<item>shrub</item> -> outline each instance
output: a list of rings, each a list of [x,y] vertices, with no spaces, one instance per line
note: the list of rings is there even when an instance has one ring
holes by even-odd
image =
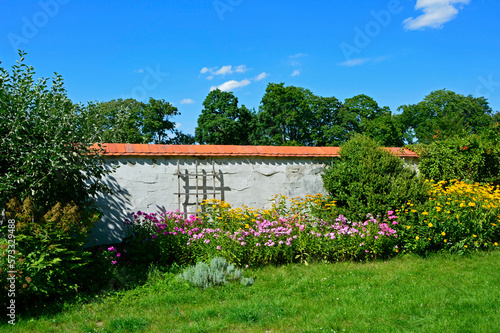
[[[334,160],[331,166],[327,167],[323,176],[324,187],[335,201],[339,212],[356,221],[360,217],[369,214],[384,216],[388,211],[397,209],[409,199],[419,202],[424,202],[427,198],[427,186],[424,181],[419,178],[416,172],[404,166],[404,162],[399,158],[380,148],[374,140],[362,135],[356,135],[343,146],[340,151],[340,157]]]
[[[16,291],[16,303],[22,303],[45,299],[51,299],[73,295],[85,289],[98,287],[99,272],[93,272],[90,268],[94,262],[90,252],[82,249],[88,232],[99,216],[95,211],[83,211],[73,204],[68,204],[64,206],[57,204],[44,215],[39,214],[35,211],[32,201],[28,198],[22,204],[16,200],[9,201],[6,211],[6,217],[15,223],[15,227],[12,231],[13,237],[8,236],[9,230],[7,225],[1,226],[0,231],[2,238],[0,245],[0,270],[1,288],[5,285],[10,271],[15,271]],[[1,293],[3,302],[8,293]],[[16,241],[8,243],[8,237]]]
[[[11,73],[0,67],[0,211],[10,199],[15,197],[21,200],[31,197],[34,206],[41,211],[47,211],[59,201],[64,205],[73,201],[80,207],[87,204],[97,194],[108,189],[99,179],[109,171],[102,162],[100,149],[90,150],[89,147],[98,141],[96,137],[98,132],[92,124],[82,125],[82,119],[86,119],[88,110],[82,106],[74,105],[67,97],[62,78],[58,76],[53,77],[51,86],[48,86],[46,77],[36,81],[34,69],[24,64],[24,53],[20,52],[20,61],[13,67]]]
[[[248,286],[253,284],[253,279],[243,277],[243,272],[232,264],[228,263],[223,257],[215,257],[210,261],[210,265],[204,262],[199,262],[194,266],[189,267],[182,272],[179,276],[180,279],[188,282],[196,286],[204,289],[213,286],[222,285],[232,281],[240,280],[240,283]]]
[[[496,124],[491,126],[480,134],[472,136],[452,137],[442,140],[435,141],[427,145],[418,145],[414,148],[420,155],[419,171],[428,179],[449,181],[453,179],[476,182],[488,182],[500,184],[500,125]]]

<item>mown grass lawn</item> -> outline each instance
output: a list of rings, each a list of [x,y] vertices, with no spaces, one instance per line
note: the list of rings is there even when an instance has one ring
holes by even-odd
[[[14,328],[6,324],[0,327],[0,332],[255,332],[500,332],[500,250],[463,257],[448,255],[437,255],[425,259],[413,256],[400,257],[384,262],[319,264],[297,264],[280,267],[269,267],[247,271],[246,275],[255,277],[255,284],[250,287],[233,284],[201,290],[176,281],[169,274],[153,279],[147,285],[96,301],[90,304],[69,306],[62,313],[35,318],[20,318]]]

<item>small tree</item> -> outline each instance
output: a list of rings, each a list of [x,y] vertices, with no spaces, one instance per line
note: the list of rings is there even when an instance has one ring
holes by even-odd
[[[337,203],[341,213],[354,220],[358,219],[360,215],[364,216],[369,213],[383,216],[390,210],[395,210],[399,208],[409,200],[416,202],[422,202],[426,200],[427,186],[425,182],[419,178],[416,172],[404,166],[404,162],[398,157],[383,149],[372,139],[366,136],[357,134],[340,149],[340,157],[334,160],[331,166],[327,168],[323,177],[324,187]]]
[[[5,69],[0,67],[0,206],[4,207],[7,201],[15,197],[21,200],[31,196],[37,210],[48,210],[58,202],[65,204],[72,201],[84,207],[95,194],[106,189],[98,180],[107,172],[98,150],[87,149],[95,142],[95,131],[90,126],[82,126],[81,118],[86,117],[88,110],[71,102],[67,97],[61,76],[56,74],[49,88],[46,77],[35,81],[33,67],[24,64],[25,53],[19,51],[20,59],[10,73]]]

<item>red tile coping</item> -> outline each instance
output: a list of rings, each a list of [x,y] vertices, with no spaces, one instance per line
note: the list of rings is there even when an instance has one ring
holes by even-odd
[[[340,147],[319,147],[297,146],[250,146],[228,145],[173,145],[137,144],[103,143],[102,147],[104,150],[103,155],[112,156],[249,156],[272,157],[339,157]],[[400,157],[419,157],[419,155],[405,148],[387,147],[385,149]],[[97,148],[96,144],[91,148]]]

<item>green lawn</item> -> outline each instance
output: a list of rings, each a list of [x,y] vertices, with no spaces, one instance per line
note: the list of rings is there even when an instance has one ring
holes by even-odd
[[[385,262],[291,265],[247,271],[246,276],[255,276],[255,284],[250,287],[234,284],[200,290],[175,281],[170,274],[162,278],[152,279],[148,285],[84,305],[68,306],[66,310],[56,315],[36,318],[20,318],[15,327],[8,325],[0,326],[0,332],[226,332],[500,332],[500,251],[463,256],[438,255],[425,259],[413,256],[401,257]]]

